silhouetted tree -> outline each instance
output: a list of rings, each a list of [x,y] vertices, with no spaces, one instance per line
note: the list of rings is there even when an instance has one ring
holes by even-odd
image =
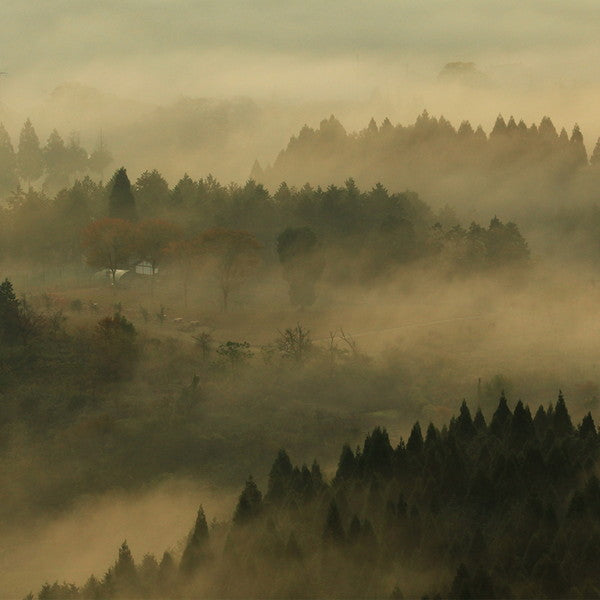
[[[122,167],[114,173],[112,180],[109,197],[109,218],[133,221],[137,220],[137,213],[135,201],[130,181],[125,168]]]

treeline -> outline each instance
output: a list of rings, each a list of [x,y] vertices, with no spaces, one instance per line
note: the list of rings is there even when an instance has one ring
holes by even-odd
[[[75,177],[80,177],[87,173],[93,173],[101,177],[112,160],[111,154],[101,140],[91,154],[81,146],[77,135],[73,133],[67,143],[55,128],[51,133],[45,145],[41,146],[39,138],[31,121],[27,119],[21,130],[16,148],[3,124],[0,124],[0,198],[6,197],[11,193],[18,194],[20,186],[30,187],[32,183],[40,181],[42,190],[52,194],[69,185]]]
[[[159,563],[149,555],[137,566],[126,543],[121,546],[116,563],[99,579],[92,577],[81,589],[69,584],[45,585],[37,597],[41,600],[58,598],[181,597],[334,597],[553,598],[597,598],[600,594],[600,579],[596,566],[600,542],[600,482],[595,473],[600,445],[600,437],[590,413],[575,428],[561,393],[556,403],[539,407],[534,414],[520,400],[511,411],[503,394],[489,424],[479,409],[473,418],[466,403],[442,430],[430,423],[424,433],[416,422],[407,440],[393,446],[385,429],[375,428],[356,451],[344,445],[333,481],[325,481],[318,464],[293,466],[286,452],[281,450],[272,466],[264,497],[251,476],[246,482],[229,526],[214,523],[209,529],[202,507],[179,560],[167,552]]]
[[[471,210],[482,203],[505,208],[516,208],[526,201],[546,204],[570,193],[592,194],[600,179],[600,142],[595,148],[589,160],[580,129],[576,124],[570,134],[563,128],[559,133],[549,117],[544,117],[538,125],[499,116],[488,136],[481,126],[474,127],[464,120],[457,129],[444,116],[437,118],[424,111],[412,125],[393,124],[387,118],[378,126],[373,118],[366,129],[350,134],[333,115],[322,121],[316,130],[305,125],[277,157],[273,165],[263,169],[256,162],[251,176],[271,187],[284,180],[291,184],[341,182],[352,174],[360,185],[371,185],[378,180],[395,189],[415,188],[429,200],[455,203],[466,201]]]
[[[157,171],[145,172],[132,185],[124,169],[118,169],[108,184],[97,183],[87,177],[51,197],[32,189],[15,192],[1,213],[2,241],[0,251],[4,258],[28,262],[31,269],[82,265],[82,233],[108,217],[136,223],[160,220],[179,233],[179,239],[190,241],[210,229],[245,232],[265,248],[262,257],[268,264],[278,260],[277,240],[287,231],[310,230],[312,255],[318,250],[324,258],[320,262],[324,276],[335,282],[358,283],[386,275],[397,266],[419,260],[430,260],[455,272],[472,272],[482,268],[495,268],[527,260],[529,250],[516,225],[493,219],[487,228],[474,223],[466,231],[449,208],[437,214],[413,192],[391,193],[379,183],[369,191],[361,191],[350,178],[343,187],[331,185],[326,189],[305,185],[300,190],[282,183],[274,195],[251,179],[243,186],[223,186],[211,176],[196,181],[185,175],[172,189]],[[101,266],[111,269],[130,267],[129,259]],[[157,233],[154,254],[166,245]],[[305,249],[298,237],[297,247]]]

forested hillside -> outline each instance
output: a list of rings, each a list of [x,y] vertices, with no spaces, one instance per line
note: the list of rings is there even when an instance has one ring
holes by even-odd
[[[148,554],[136,563],[125,541],[113,566],[81,586],[53,584],[44,586],[38,597],[42,600],[59,598],[250,597],[360,597],[527,598],[596,597],[600,594],[596,560],[600,542],[600,483],[595,473],[600,441],[592,416],[588,413],[578,426],[573,425],[561,393],[556,403],[537,407],[534,414],[519,400],[511,410],[503,394],[488,423],[479,408],[474,417],[464,401],[458,414],[440,429],[429,423],[424,433],[417,421],[407,439],[392,443],[385,429],[376,427],[356,450],[344,445],[333,480],[326,481],[317,462],[294,467],[285,450],[280,450],[270,471],[264,496],[250,476],[246,483],[230,523],[208,523],[202,507],[180,555],[165,552],[160,562]]]

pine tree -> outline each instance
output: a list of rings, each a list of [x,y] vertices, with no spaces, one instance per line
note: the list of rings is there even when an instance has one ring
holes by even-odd
[[[474,418],[473,423],[475,428],[478,432],[485,431],[487,425],[483,414],[480,407],[478,407],[476,414]]]
[[[335,481],[343,481],[355,477],[357,474],[357,467],[355,455],[349,445],[345,444],[342,449],[335,477]]]
[[[345,535],[337,505],[334,500],[330,504],[323,532],[323,539],[324,543],[338,545],[343,543],[345,539]]]
[[[284,450],[280,449],[270,472],[269,476],[268,489],[266,499],[277,502],[283,499],[291,483],[293,468],[290,460],[287,454]]]
[[[0,337],[3,341],[11,343],[15,341],[19,335],[21,326],[21,304],[14,292],[12,284],[7,278],[0,285]]]
[[[590,159],[590,164],[595,167],[600,167],[600,138],[598,138]]]
[[[115,172],[113,178],[111,191],[109,197],[109,217],[114,218],[132,221],[137,220],[137,214],[134,196],[131,188],[131,184],[125,168],[122,167]]]
[[[118,558],[113,569],[115,583],[119,591],[131,593],[136,587],[138,582],[137,577],[137,573],[133,557],[126,540],[125,540],[119,549]]]
[[[10,137],[3,124],[0,123],[0,194],[4,194],[16,190],[19,182],[17,174],[17,162],[16,155]]]
[[[209,557],[208,547],[209,535],[208,528],[204,512],[202,506],[200,506],[198,512],[194,529],[189,537],[180,562],[180,570],[184,575],[189,576],[195,573],[198,569]]]
[[[406,445],[406,449],[410,454],[417,455],[421,453],[424,445],[421,429],[419,422],[416,422],[413,427],[410,435]]]
[[[494,138],[503,135],[507,134],[507,127],[506,123],[503,118],[502,115],[498,115],[496,121],[492,130],[490,134],[490,138]]]
[[[511,438],[515,441],[522,444],[533,437],[535,431],[533,422],[529,408],[524,408],[522,401],[519,401],[515,407],[509,428]]]
[[[554,407],[553,423],[554,430],[557,435],[562,436],[573,433],[573,427],[571,419],[567,410],[562,391],[559,391],[558,399],[555,408]]]
[[[503,391],[502,391],[498,406],[492,418],[490,425],[490,429],[493,434],[499,437],[503,436],[509,423],[511,417],[511,413],[509,408]]]
[[[460,412],[459,416],[456,421],[456,428],[457,434],[461,437],[465,439],[469,439],[473,437],[476,432],[475,427],[472,420],[470,412],[465,400],[463,401],[460,408]]]
[[[60,189],[68,186],[68,158],[67,149],[63,140],[55,128],[51,133],[43,150],[43,154],[47,176],[44,182],[44,190],[47,192],[54,192]]]
[[[583,419],[581,424],[579,428],[579,435],[584,438],[596,439],[598,435],[596,427],[594,421],[590,412],[589,411]]]
[[[43,156],[40,147],[39,139],[30,120],[28,118],[21,131],[19,139],[17,159],[18,170],[20,177],[30,185],[42,175],[44,166]]]
[[[246,482],[245,487],[240,496],[238,502],[233,519],[234,523],[240,525],[246,524],[260,513],[262,508],[262,495],[251,475]]]
[[[578,125],[576,124],[573,129],[570,142],[571,153],[575,167],[581,167],[588,164],[587,152],[585,147],[582,133]]]

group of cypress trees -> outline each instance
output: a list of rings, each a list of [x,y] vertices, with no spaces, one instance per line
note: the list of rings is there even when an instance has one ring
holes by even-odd
[[[101,141],[90,155],[80,144],[77,136],[72,136],[67,144],[55,129],[51,132],[44,147],[40,143],[39,138],[31,121],[27,119],[21,130],[16,150],[4,125],[0,123],[0,196],[4,196],[16,190],[21,183],[28,187],[44,176],[43,187],[46,192],[54,193],[68,185],[74,176],[90,172],[95,173],[101,176],[112,159],[110,153]]]
[[[263,169],[256,162],[252,173],[255,180],[271,185],[283,180],[298,186],[308,179],[313,183],[340,182],[352,174],[362,185],[380,181],[390,186],[415,189],[438,198],[467,197],[470,202],[480,202],[479,196],[501,188],[503,200],[534,194],[543,198],[543,191],[568,186],[573,176],[590,165],[597,174],[600,163],[600,139],[589,159],[580,128],[575,124],[570,135],[563,127],[558,133],[549,116],[544,117],[539,124],[526,125],[523,120],[517,121],[511,116],[507,122],[500,114],[488,136],[481,126],[474,129],[468,121],[463,121],[457,129],[443,116],[437,118],[424,111],[413,124],[405,126],[401,124],[393,125],[387,117],[379,126],[373,118],[366,129],[350,134],[333,115],[321,122],[318,128],[304,127],[279,154],[272,166]]]
[[[385,429],[376,427],[358,448],[343,447],[334,478],[327,484],[318,465],[294,467],[285,451],[279,451],[269,475],[265,497],[250,477],[242,492],[223,546],[218,546],[201,509],[183,552],[177,575],[172,575],[166,594],[234,596],[305,597],[404,597],[486,598],[523,597],[559,598],[600,597],[600,574],[596,568],[600,543],[600,482],[594,471],[600,451],[600,438],[590,413],[575,428],[561,392],[556,403],[536,409],[535,416],[520,400],[511,411],[503,394],[489,424],[479,409],[473,418],[464,401],[457,416],[441,429],[429,423],[424,435],[419,422],[414,425],[407,440],[393,446]],[[119,568],[115,565],[100,583],[102,594],[89,596],[90,583],[74,597],[118,597]],[[148,598],[159,592],[141,579],[143,565],[131,571],[128,593]],[[39,600],[52,600],[51,586],[45,586]]]

